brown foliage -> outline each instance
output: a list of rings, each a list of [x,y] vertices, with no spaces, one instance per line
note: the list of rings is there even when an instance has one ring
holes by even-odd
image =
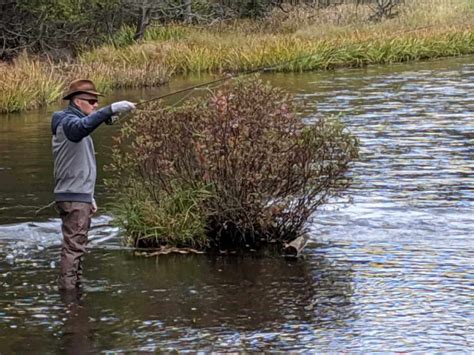
[[[211,197],[201,200],[201,212],[204,216],[206,234],[211,245],[222,247],[232,247],[271,241],[290,241],[303,233],[305,224],[318,207],[332,197],[340,195],[351,181],[346,175],[352,160],[357,157],[357,139],[349,133],[337,119],[318,119],[313,122],[304,122],[298,115],[291,96],[280,89],[270,87],[257,80],[251,80],[229,85],[211,93],[207,99],[200,101],[194,100],[176,109],[163,108],[160,104],[152,104],[132,117],[123,128],[119,144],[131,139],[132,150],[116,150],[115,167],[119,170],[133,175],[133,181],[139,181],[158,205],[164,195],[172,196],[177,188],[199,189],[205,186]]]

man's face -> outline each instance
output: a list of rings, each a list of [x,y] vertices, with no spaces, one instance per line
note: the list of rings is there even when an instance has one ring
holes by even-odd
[[[73,101],[78,108],[86,115],[90,115],[93,112],[98,108],[98,97],[94,95],[86,94],[81,94],[75,97],[74,96]]]

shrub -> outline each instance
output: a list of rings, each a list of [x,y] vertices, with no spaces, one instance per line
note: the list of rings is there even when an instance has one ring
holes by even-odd
[[[249,245],[255,248],[270,241],[289,242],[304,233],[305,224],[319,206],[332,197],[340,195],[348,187],[350,180],[346,173],[358,153],[357,140],[337,118],[321,118],[306,122],[296,113],[300,111],[288,93],[255,80],[236,82],[211,92],[204,98],[191,100],[178,108],[164,108],[158,103],[151,103],[125,123],[117,140],[110,169],[115,172],[116,178],[110,182],[119,192],[116,213],[128,236],[127,243],[135,245],[160,245],[231,248]],[[181,225],[182,229],[165,227],[171,222]],[[138,223],[132,223],[136,215],[140,216]],[[123,206],[135,206],[132,210]],[[178,203],[176,210],[171,206]]]

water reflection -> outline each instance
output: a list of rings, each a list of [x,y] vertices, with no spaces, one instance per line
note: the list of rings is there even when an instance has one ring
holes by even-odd
[[[279,258],[180,256],[164,256],[157,258],[137,258],[129,252],[105,251],[96,248],[87,258],[84,294],[61,294],[61,299],[54,290],[54,275],[46,270],[36,270],[35,283],[25,282],[28,277],[10,278],[2,298],[10,319],[0,318],[3,337],[11,336],[22,344],[20,350],[35,345],[39,348],[49,347],[53,338],[57,346],[65,351],[101,349],[114,350],[169,350],[173,349],[230,350],[301,349],[301,337],[314,340],[319,330],[328,331],[347,327],[354,318],[351,301],[352,291],[352,270],[346,266],[329,263],[324,257],[316,256],[310,262],[303,260],[292,262]],[[12,344],[1,342],[0,351],[11,349]],[[45,292],[38,298],[37,287],[43,283]],[[43,338],[44,344],[35,343]]]
[[[65,314],[61,344],[58,349],[63,353],[70,354],[86,354],[98,349],[92,349],[93,329],[90,328],[88,311],[82,299],[84,295],[82,290],[72,290],[67,291],[60,291],[61,299],[65,309]]]

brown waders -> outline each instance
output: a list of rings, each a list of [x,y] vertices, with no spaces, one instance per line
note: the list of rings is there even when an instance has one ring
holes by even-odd
[[[59,211],[62,222],[63,243],[62,243],[60,267],[59,288],[65,290],[72,290],[79,286],[82,274],[82,265],[83,257],[86,252],[86,247],[88,239],[88,231],[90,227],[92,214],[92,204],[80,202],[57,202],[56,205]]]

